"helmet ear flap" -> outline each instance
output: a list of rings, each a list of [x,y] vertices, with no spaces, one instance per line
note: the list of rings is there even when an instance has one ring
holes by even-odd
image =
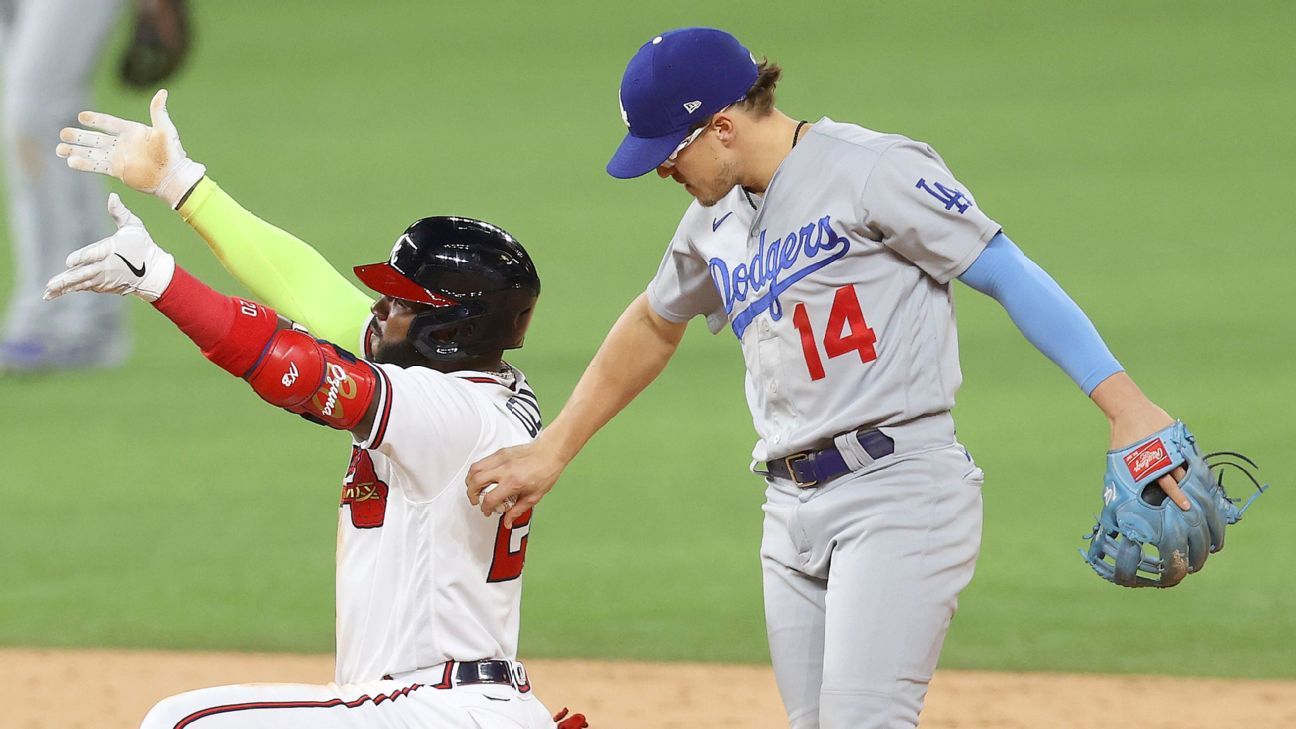
[[[411,323],[408,335],[408,340],[415,350],[422,356],[434,361],[442,359],[444,355],[439,349],[439,344],[435,336],[438,328],[427,321],[420,321],[421,314]]]
[[[478,321],[484,312],[484,308],[476,302],[429,309],[416,315],[410,325],[407,339],[418,353],[434,362],[454,362],[468,359],[476,354],[465,350],[465,343],[472,342],[478,327]]]

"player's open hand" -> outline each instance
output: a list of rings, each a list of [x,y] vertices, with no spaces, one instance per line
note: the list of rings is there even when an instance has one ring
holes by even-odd
[[[176,208],[185,195],[205,175],[205,167],[189,159],[180,142],[178,131],[170,119],[166,108],[167,90],[160,89],[150,103],[151,126],[92,111],[82,111],[77,120],[87,128],[70,127],[62,129],[56,151],[72,169],[112,176],[138,191],[154,195]]]
[[[468,498],[473,505],[479,506],[485,516],[503,513],[504,528],[511,528],[514,521],[536,505],[552,489],[567,462],[546,447],[542,437],[533,443],[502,449],[474,464],[469,471],[467,481]]]
[[[138,217],[125,207],[114,192],[109,196],[108,209],[119,230],[113,235],[71,253],[64,263],[69,269],[49,279],[43,296],[44,300],[53,300],[69,292],[83,291],[124,295],[133,294],[149,302],[156,301],[169,285],[174,273],[175,265],[173,257],[156,245]]]

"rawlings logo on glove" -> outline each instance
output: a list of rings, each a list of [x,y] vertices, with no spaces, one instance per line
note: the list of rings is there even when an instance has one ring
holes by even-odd
[[[1104,507],[1088,539],[1092,542],[1082,555],[1100,577],[1126,587],[1173,587],[1187,575],[1200,570],[1209,554],[1223,549],[1225,527],[1238,522],[1254,500],[1267,489],[1251,474],[1257,465],[1241,454],[1225,451],[1201,455],[1193,437],[1181,421],[1125,449],[1108,453],[1103,499]],[[1243,473],[1257,489],[1239,508],[1239,499],[1229,499],[1223,485],[1223,468],[1232,467]],[[1187,472],[1178,485],[1191,502],[1192,509],[1184,511],[1167,499],[1156,480],[1180,466]]]
[[[1168,468],[1173,467],[1166,449],[1160,438],[1155,438],[1145,444],[1138,447],[1123,458],[1134,480],[1141,480],[1154,471]]]

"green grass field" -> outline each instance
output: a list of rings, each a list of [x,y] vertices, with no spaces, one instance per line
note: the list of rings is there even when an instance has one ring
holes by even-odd
[[[996,304],[962,287],[958,293],[965,382],[957,412],[961,436],[987,471],[985,547],[942,657],[943,667],[1296,677],[1293,499],[1293,274],[1296,24],[1287,2],[901,3],[659,2],[621,8],[602,3],[198,3],[197,54],[172,89],[171,111],[190,153],[242,203],[314,244],[341,268],[382,258],[404,225],[423,214],[456,213],[485,217],[513,231],[535,254],[546,288],[527,348],[517,355],[552,418],[618,312],[647,283],[688,199],[676,186],[653,179],[614,182],[602,168],[623,132],[615,103],[619,76],[632,50],[662,28],[720,24],[785,67],[779,106],[795,117],[844,119],[926,140],[938,149],[987,211],[1082,304],[1134,377],[1155,400],[1190,423],[1206,445],[1249,452],[1276,484],[1203,571],[1171,591],[1122,590],[1097,579],[1076,553],[1099,507],[1106,422],[1072,384],[1027,344]],[[181,334],[142,304],[131,305],[138,345],[126,369],[0,382],[4,467],[0,474],[0,644],[331,651],[333,552],[338,485],[347,461],[346,439],[265,407],[242,385],[207,364]],[[697,324],[666,374],[591,444],[538,512],[527,569],[524,655],[766,661],[757,562],[762,484],[744,471],[754,435],[742,397],[740,353],[729,336],[711,337]],[[194,234],[159,202],[131,193],[125,199],[183,264],[228,292],[238,290]],[[104,110],[142,119],[148,96],[121,91],[103,68],[96,92]],[[2,257],[0,294],[13,267]]]

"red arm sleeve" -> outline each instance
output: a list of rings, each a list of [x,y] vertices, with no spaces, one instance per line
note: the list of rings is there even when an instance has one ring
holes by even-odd
[[[177,265],[171,282],[153,306],[166,316],[201,349],[206,358],[236,377],[243,377],[249,372],[278,328],[278,316],[273,310],[250,301],[223,295],[207,286]]]
[[[205,357],[229,373],[247,380],[255,392],[268,402],[337,429],[352,430],[366,421],[380,396],[380,379],[373,366],[327,342],[314,339],[304,332],[282,327],[275,311],[251,301],[219,294],[177,265],[171,284],[153,305],[199,346]]]

